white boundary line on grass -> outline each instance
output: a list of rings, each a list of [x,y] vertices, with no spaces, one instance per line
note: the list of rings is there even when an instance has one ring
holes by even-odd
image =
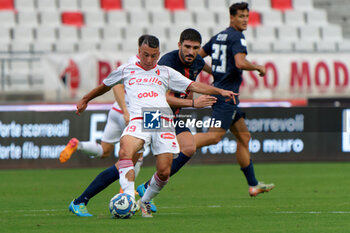
[[[350,214],[350,211],[280,211],[276,212],[272,212],[270,213],[279,214]],[[0,210],[0,213],[26,213],[47,212],[56,212],[67,211],[67,209],[47,209],[27,210],[18,210],[14,209],[12,210]],[[159,207],[157,208],[164,209],[179,209],[194,208],[198,207],[203,208],[203,207],[212,208],[222,208],[222,206],[220,205],[212,205],[208,206],[185,206],[187,207],[181,206],[171,207],[167,206]],[[229,207],[240,208],[246,208],[250,206],[246,206],[235,205]]]
[[[350,211],[280,211],[278,212],[273,212],[276,214],[350,214]]]
[[[12,210],[0,210],[0,213],[17,213],[40,212],[54,212],[67,211],[67,209],[39,209],[33,210],[35,209],[29,210],[22,210],[14,209]],[[178,209],[197,208],[217,208],[221,208],[224,206],[218,205],[210,205],[208,206],[171,206],[173,207],[167,206],[163,206],[157,207],[160,209]],[[246,208],[250,206],[248,206],[234,205],[229,207],[238,208]]]
[[[196,208],[201,208],[205,207],[210,208],[223,208],[223,206],[219,205],[211,205],[207,206],[171,206],[173,207],[167,206],[169,207],[165,206],[160,206],[156,208],[163,209],[179,209]],[[253,206],[251,206],[234,205],[228,207],[239,208],[248,208]]]
[[[11,210],[1,210],[0,213],[6,213],[21,212],[51,212],[64,211],[68,209],[46,209],[30,210],[18,210],[15,209]]]

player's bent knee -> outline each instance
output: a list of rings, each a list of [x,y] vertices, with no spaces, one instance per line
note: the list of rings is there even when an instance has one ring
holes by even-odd
[[[248,146],[249,144],[249,142],[251,138],[251,134],[249,133],[241,133],[243,134],[239,134],[239,138],[237,138],[237,139],[239,143],[245,145],[243,146]]]
[[[165,181],[169,179],[170,175],[170,169],[169,172],[158,172],[157,174],[159,178],[163,181]]]
[[[128,153],[127,150],[125,150],[121,148],[120,147],[119,155],[119,159],[132,159],[132,157],[133,155]]]
[[[211,145],[212,144],[216,144],[220,142],[224,134],[215,133],[211,133],[210,136]]]
[[[196,146],[194,145],[188,145],[190,146],[186,146],[182,148],[181,147],[181,152],[187,156],[190,157],[194,155],[196,151]]]
[[[168,179],[170,175],[171,170],[170,168],[167,168],[163,169],[158,169],[157,174],[160,179],[163,180],[163,181]]]

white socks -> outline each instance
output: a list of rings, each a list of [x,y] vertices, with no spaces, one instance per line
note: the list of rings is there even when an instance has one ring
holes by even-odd
[[[119,160],[119,180],[120,186],[124,192],[130,195],[134,198],[135,198],[134,187],[134,180],[130,181],[126,178],[126,174],[131,170],[134,170],[134,168],[132,160],[128,160],[124,159],[123,160]]]
[[[101,158],[101,157],[103,153],[103,149],[101,145],[95,142],[89,141],[82,141],[84,142],[79,142],[78,147],[77,149],[89,155],[97,158]]]
[[[141,166],[143,163],[143,157],[142,157],[139,159],[138,160],[135,165],[134,170],[135,168],[135,180],[138,175],[140,171],[141,167]]]
[[[158,176],[156,172],[152,177],[148,187],[144,195],[141,199],[142,202],[148,202],[154,198],[168,182],[169,178],[165,181],[162,181]]]

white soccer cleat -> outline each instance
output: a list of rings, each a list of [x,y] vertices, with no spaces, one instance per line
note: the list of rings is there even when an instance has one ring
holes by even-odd
[[[150,218],[153,217],[152,214],[151,207],[149,202],[142,202],[140,198],[137,203],[140,209],[141,209],[142,217]]]
[[[261,193],[268,192],[274,188],[276,186],[273,184],[266,184],[262,182],[258,182],[258,185],[254,186],[250,186],[249,189],[249,195],[252,197],[254,197]]]

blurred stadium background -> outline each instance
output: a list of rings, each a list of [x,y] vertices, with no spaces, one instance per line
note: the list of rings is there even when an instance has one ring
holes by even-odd
[[[127,61],[129,57],[137,53],[137,38],[144,33],[154,34],[160,39],[162,54],[177,48],[178,39],[181,31],[191,26],[202,34],[203,44],[213,35],[229,25],[228,6],[237,1],[227,0],[0,0],[0,131],[1,135],[0,148],[3,167],[26,167],[22,160],[40,158],[57,158],[59,152],[72,136],[87,140],[99,139],[113,95],[107,95],[97,99],[87,115],[78,119],[74,116],[74,102],[101,82],[113,68]],[[348,160],[350,148],[349,123],[350,114],[347,108],[350,102],[349,72],[350,64],[350,2],[346,0],[248,0],[250,7],[249,29],[244,33],[248,43],[249,59],[266,66],[268,74],[262,79],[253,72],[244,72],[244,85],[241,90],[242,107],[246,107],[250,118],[250,129],[258,141],[251,147],[254,159],[262,161]],[[229,137],[216,147],[205,148],[201,154],[230,154],[236,148]],[[49,134],[46,127],[57,127],[63,130],[62,134]],[[200,81],[210,83],[212,77],[202,72],[199,77]],[[37,162],[40,167],[55,166],[56,161]],[[277,129],[263,127],[264,124],[272,125],[275,119],[280,119]],[[75,164],[90,166],[96,162],[84,162],[85,157]],[[208,156],[202,162],[217,162],[216,158]],[[112,163],[107,159],[103,165]],[[40,132],[40,127],[47,133]],[[48,148],[43,145],[53,146]]]
[[[145,32],[159,36],[161,43],[161,55],[176,48],[180,33],[184,28],[193,27],[202,34],[204,43],[217,32],[229,25],[228,7],[235,1],[229,0],[0,0],[0,178],[0,232],[109,232],[113,228],[127,232],[349,232],[349,187],[350,135],[350,0],[248,0],[250,7],[249,29],[245,33],[248,44],[249,60],[265,65],[267,73],[263,79],[254,72],[244,72],[244,84],[240,91],[241,106],[247,114],[246,122],[252,134],[250,149],[258,179],[276,183],[276,189],[255,199],[248,198],[246,185],[235,159],[236,143],[229,133],[217,145],[201,148],[156,200],[159,210],[154,219],[142,219],[140,214],[130,221],[111,221],[106,203],[120,189],[113,185],[90,201],[89,210],[95,216],[86,221],[69,214],[66,208],[74,196],[79,194],[100,171],[118,160],[115,156],[100,160],[77,153],[65,164],[58,163],[58,155],[72,136],[84,141],[99,141],[113,100],[111,94],[96,99],[80,117],[75,115],[75,102],[96,85],[113,69],[137,53],[137,38]],[[144,164],[153,166],[142,168],[136,184],[148,179],[154,173],[154,159],[146,150]],[[183,114],[205,120],[210,117],[210,109],[193,110],[183,109]],[[212,77],[202,72],[198,80],[209,84]],[[54,169],[50,168],[78,168],[74,169]],[[101,167],[85,169],[81,167]],[[227,165],[212,166],[218,163]]]

